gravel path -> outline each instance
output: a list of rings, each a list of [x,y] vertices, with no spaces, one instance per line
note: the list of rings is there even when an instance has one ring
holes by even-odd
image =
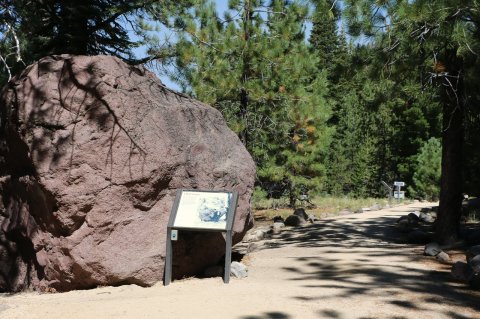
[[[447,267],[437,267],[430,259],[419,254],[421,246],[409,246],[399,243],[398,235],[392,226],[398,217],[429,204],[414,203],[410,205],[372,212],[326,219],[311,225],[282,232],[277,238],[259,242],[260,249],[248,256],[249,277],[241,280],[233,278],[228,285],[223,284],[221,278],[179,280],[164,288],[161,284],[148,288],[134,286],[110,287],[56,294],[25,293],[13,295],[0,295],[0,318],[54,319],[99,318],[198,318],[279,319],[301,318],[374,319],[405,319],[480,318],[480,293],[468,290],[464,285],[451,281]]]

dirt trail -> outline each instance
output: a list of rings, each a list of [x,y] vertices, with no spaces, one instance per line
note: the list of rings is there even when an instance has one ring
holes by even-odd
[[[0,295],[0,318],[44,319],[109,318],[210,318],[267,319],[313,318],[360,319],[405,319],[480,318],[480,295],[451,280],[448,271],[432,268],[432,264],[419,254],[419,247],[400,245],[392,227],[399,215],[429,205],[418,203],[390,209],[327,219],[307,227],[285,231],[277,238],[263,242],[260,250],[250,256],[249,277],[241,280],[233,278],[227,286],[220,278],[179,280],[164,288],[160,283],[150,289],[133,286],[110,287],[56,294],[25,293],[13,295]]]

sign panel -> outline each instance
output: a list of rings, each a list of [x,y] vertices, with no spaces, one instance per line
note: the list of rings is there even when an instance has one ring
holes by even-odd
[[[172,227],[177,229],[186,228],[214,229],[219,230],[226,230],[227,226],[227,219],[233,193],[227,192],[187,191],[183,191],[180,196],[174,221]]]
[[[233,223],[236,211],[238,196],[238,192],[222,191],[194,190],[177,190],[175,198],[167,227],[167,241],[164,278],[164,286],[170,285],[172,274],[172,268],[173,248],[172,241],[177,241],[181,236],[180,231],[184,230],[191,231],[225,232],[225,255],[224,282],[228,284],[230,277],[231,256],[232,244],[232,233]]]
[[[394,184],[394,186],[398,186],[402,187],[405,186],[405,183],[400,181],[395,181]]]
[[[404,199],[405,197],[405,192],[403,191],[395,191],[394,194],[394,198],[399,199]]]

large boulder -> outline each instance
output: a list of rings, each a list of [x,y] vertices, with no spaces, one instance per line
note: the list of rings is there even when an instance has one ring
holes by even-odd
[[[104,56],[87,57],[62,55],[47,57],[30,66],[4,89],[0,101],[0,291],[17,291],[28,288],[41,290],[51,287],[61,291],[106,285],[135,284],[147,286],[162,280],[164,268],[166,229],[176,190],[181,188],[194,189],[235,190],[239,193],[238,209],[234,223],[234,243],[238,242],[253,223],[249,205],[255,176],[254,162],[235,134],[229,129],[220,113],[211,107],[168,89],[150,72],[142,67],[129,66],[116,58]],[[174,246],[173,266],[174,278],[201,273],[205,267],[216,263],[225,254],[225,241],[221,233],[181,232]]]

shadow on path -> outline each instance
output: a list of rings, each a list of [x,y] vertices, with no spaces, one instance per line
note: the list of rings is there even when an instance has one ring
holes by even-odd
[[[287,319],[291,318],[291,316],[282,312],[265,312],[265,313],[260,315],[256,315],[241,317],[241,319]]]
[[[461,307],[469,311],[480,311],[480,293],[471,290],[466,286],[453,281],[449,271],[429,270],[424,264],[425,257],[413,250],[424,250],[419,247],[406,245],[401,233],[393,226],[398,218],[398,212],[386,211],[373,216],[369,215],[364,218],[359,215],[344,216],[340,218],[322,220],[317,223],[284,231],[265,244],[265,249],[275,249],[290,246],[314,249],[301,251],[308,255],[292,257],[292,266],[282,268],[290,274],[289,280],[296,281],[302,287],[311,288],[311,294],[292,296],[299,301],[316,303],[341,298],[352,298],[361,295],[368,298],[376,298],[382,303],[390,304],[400,312],[404,310],[420,310],[427,311],[440,305],[450,307]],[[325,309],[318,312],[319,318],[342,318],[341,309]],[[469,318],[451,311],[441,310],[442,317],[458,319]],[[393,317],[388,318],[406,318],[401,316]],[[369,317],[357,317],[361,319],[366,319]]]

